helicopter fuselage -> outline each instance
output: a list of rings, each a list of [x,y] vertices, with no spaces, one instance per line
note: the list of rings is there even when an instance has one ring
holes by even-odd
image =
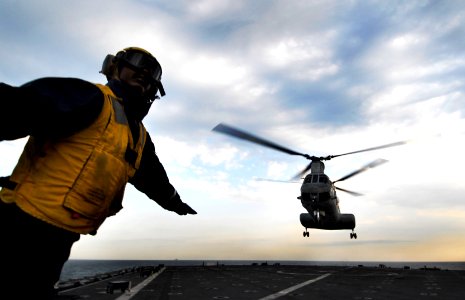
[[[335,230],[348,229],[353,230],[355,227],[355,218],[353,214],[340,214],[339,202],[334,185],[326,174],[323,173],[324,165],[322,162],[318,162],[318,166],[312,166],[312,171],[315,171],[306,176],[301,187],[301,195],[297,198],[301,200],[302,206],[309,212],[300,214],[300,222],[306,229],[311,228],[331,230]]]

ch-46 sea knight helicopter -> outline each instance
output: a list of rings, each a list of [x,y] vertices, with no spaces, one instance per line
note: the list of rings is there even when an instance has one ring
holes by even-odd
[[[289,181],[292,182],[299,179],[303,176],[310,170],[310,173],[303,178],[303,182],[300,189],[300,196],[297,197],[308,213],[300,213],[300,221],[305,230],[302,236],[309,237],[308,228],[328,230],[353,230],[350,234],[351,239],[357,239],[357,235],[354,231],[355,225],[355,217],[353,214],[341,213],[339,207],[339,200],[336,193],[336,189],[359,197],[361,194],[334,186],[336,182],[343,181],[369,169],[380,165],[388,161],[382,159],[378,159],[351,173],[335,181],[331,181],[324,171],[325,166],[323,162],[340,156],[375,150],[401,145],[407,142],[402,141],[336,155],[323,156],[319,157],[297,152],[241,130],[222,123],[220,123],[211,130],[248,141],[283,152],[292,155],[297,155],[302,156],[311,161],[305,168]]]

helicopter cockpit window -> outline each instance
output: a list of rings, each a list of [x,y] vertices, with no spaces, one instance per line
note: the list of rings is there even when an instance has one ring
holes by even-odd
[[[318,175],[313,175],[312,178],[312,183],[317,183],[318,181]]]
[[[325,175],[319,175],[319,183],[327,183],[328,181],[328,177]]]

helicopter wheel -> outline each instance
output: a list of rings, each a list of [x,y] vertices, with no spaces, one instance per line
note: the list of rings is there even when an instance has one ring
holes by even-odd
[[[309,237],[309,233],[307,230],[303,232],[303,237]]]
[[[351,232],[353,233],[350,233],[350,238],[353,239],[357,239],[357,234],[355,232]]]

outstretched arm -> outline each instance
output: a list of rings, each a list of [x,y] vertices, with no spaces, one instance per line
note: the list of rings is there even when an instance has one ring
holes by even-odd
[[[140,191],[146,194],[150,198],[156,202],[165,209],[176,212],[178,215],[194,214],[198,213],[181,200],[180,196],[170,182],[163,166],[156,155],[154,145],[147,132],[147,141],[146,141],[140,166],[135,175],[129,182],[135,186]]]
[[[97,86],[84,80],[72,78],[42,78],[18,87],[11,86],[0,82],[0,111],[2,115],[0,119],[0,141],[17,139],[30,135],[43,137],[56,138],[70,135],[79,130],[88,126],[100,113],[103,103],[103,95]]]

